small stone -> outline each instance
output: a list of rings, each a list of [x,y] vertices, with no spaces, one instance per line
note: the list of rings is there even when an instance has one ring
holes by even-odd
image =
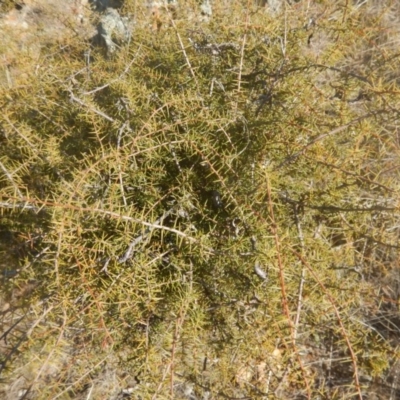
[[[222,202],[220,193],[216,190],[212,190],[210,194],[211,195],[211,199],[213,207],[217,209],[221,209],[223,207],[223,203]]]
[[[259,278],[263,280],[267,280],[268,279],[268,275],[260,266],[259,262],[257,261],[256,260],[254,267],[254,271]]]

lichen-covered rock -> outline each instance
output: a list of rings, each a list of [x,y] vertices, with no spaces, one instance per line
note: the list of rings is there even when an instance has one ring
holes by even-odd
[[[211,18],[212,14],[212,7],[210,1],[211,0],[203,0],[200,6],[201,16],[202,20],[207,21]]]
[[[107,56],[111,55],[115,52],[117,45],[126,41],[129,39],[130,33],[127,17],[121,17],[117,9],[111,8],[107,8],[105,12],[101,18],[98,27],[98,35],[102,43],[105,47],[107,52]]]

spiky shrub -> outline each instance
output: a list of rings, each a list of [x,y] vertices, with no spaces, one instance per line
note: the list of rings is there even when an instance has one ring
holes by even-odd
[[[25,379],[21,385],[32,398],[86,398],[89,392],[96,398],[115,398],[124,387],[134,387],[132,398],[215,398],[262,397],[272,393],[281,398],[328,396],[334,398],[361,396],[365,387],[394,367],[397,325],[394,288],[382,285],[395,268],[398,239],[398,174],[394,163],[399,150],[397,128],[396,49],[387,43],[384,53],[371,50],[371,41],[382,40],[382,16],[366,6],[330,8],[328,3],[312,10],[300,2],[278,17],[238,4],[229,11],[221,9],[208,26],[190,27],[182,19],[163,26],[158,34],[138,26],[130,43],[122,46],[113,58],[105,60],[100,51],[92,50],[90,61],[82,56],[88,45],[77,41],[61,48],[48,48],[48,54],[27,85],[4,89],[1,98],[2,235],[10,241],[1,248],[8,261],[2,268],[14,271],[19,261],[21,270],[7,285],[9,293],[4,312],[5,339],[2,369],[9,383],[23,370]],[[11,311],[26,317],[16,327],[12,326]],[[313,12],[320,17],[314,21],[308,18]],[[360,58],[354,57],[354,49],[360,49]]]

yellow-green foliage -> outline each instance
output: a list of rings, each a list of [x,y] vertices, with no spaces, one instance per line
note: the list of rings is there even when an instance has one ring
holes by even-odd
[[[160,32],[151,32],[147,24],[137,24],[130,42],[122,45],[112,58],[80,39],[48,47],[27,80],[0,90],[0,229],[3,272],[20,269],[14,278],[4,280],[4,331],[12,326],[10,310],[26,313],[24,329],[16,327],[2,348],[4,393],[9,393],[18,373],[26,377],[20,387],[35,399],[64,398],[115,398],[123,389],[134,388],[132,399],[188,398],[190,390],[199,398],[361,398],[365,390],[385,391],[372,386],[370,376],[386,379],[394,362],[398,332],[397,288],[392,284],[398,255],[399,222],[398,129],[398,47],[387,33],[387,14],[397,11],[379,5],[299,1],[273,16],[263,9],[236,4],[234,9],[218,7],[208,26],[179,19],[161,26]],[[256,262],[269,277],[263,281],[253,272]],[[135,4],[127,2],[125,11],[135,11]],[[23,291],[29,281],[36,289]]]

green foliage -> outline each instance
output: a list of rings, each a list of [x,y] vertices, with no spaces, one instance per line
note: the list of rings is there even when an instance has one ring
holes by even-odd
[[[360,398],[368,383],[362,376],[385,378],[398,344],[398,299],[389,277],[394,275],[398,254],[398,140],[397,49],[382,36],[383,24],[370,5],[328,9],[310,24],[310,12],[302,2],[275,18],[258,9],[218,13],[209,26],[191,27],[183,19],[152,33],[146,27],[136,26],[131,42],[122,46],[112,59],[105,59],[99,49],[91,48],[89,64],[82,55],[89,45],[78,40],[48,48],[41,64],[26,82],[1,89],[0,143],[1,247],[3,272],[20,270],[12,280],[6,277],[4,327],[10,327],[10,307],[26,314],[27,328],[13,335],[3,353],[2,371],[10,382],[23,370],[32,398],[80,398],[92,387],[96,398],[113,398],[123,387],[134,386],[133,398],[178,398],[191,385],[197,398],[261,398],[318,398],[350,398],[353,392]],[[116,377],[107,389],[98,384],[112,370]],[[263,281],[253,272],[256,262],[269,276]],[[135,383],[128,385],[125,377],[135,377]],[[383,51],[370,47],[375,40]]]

